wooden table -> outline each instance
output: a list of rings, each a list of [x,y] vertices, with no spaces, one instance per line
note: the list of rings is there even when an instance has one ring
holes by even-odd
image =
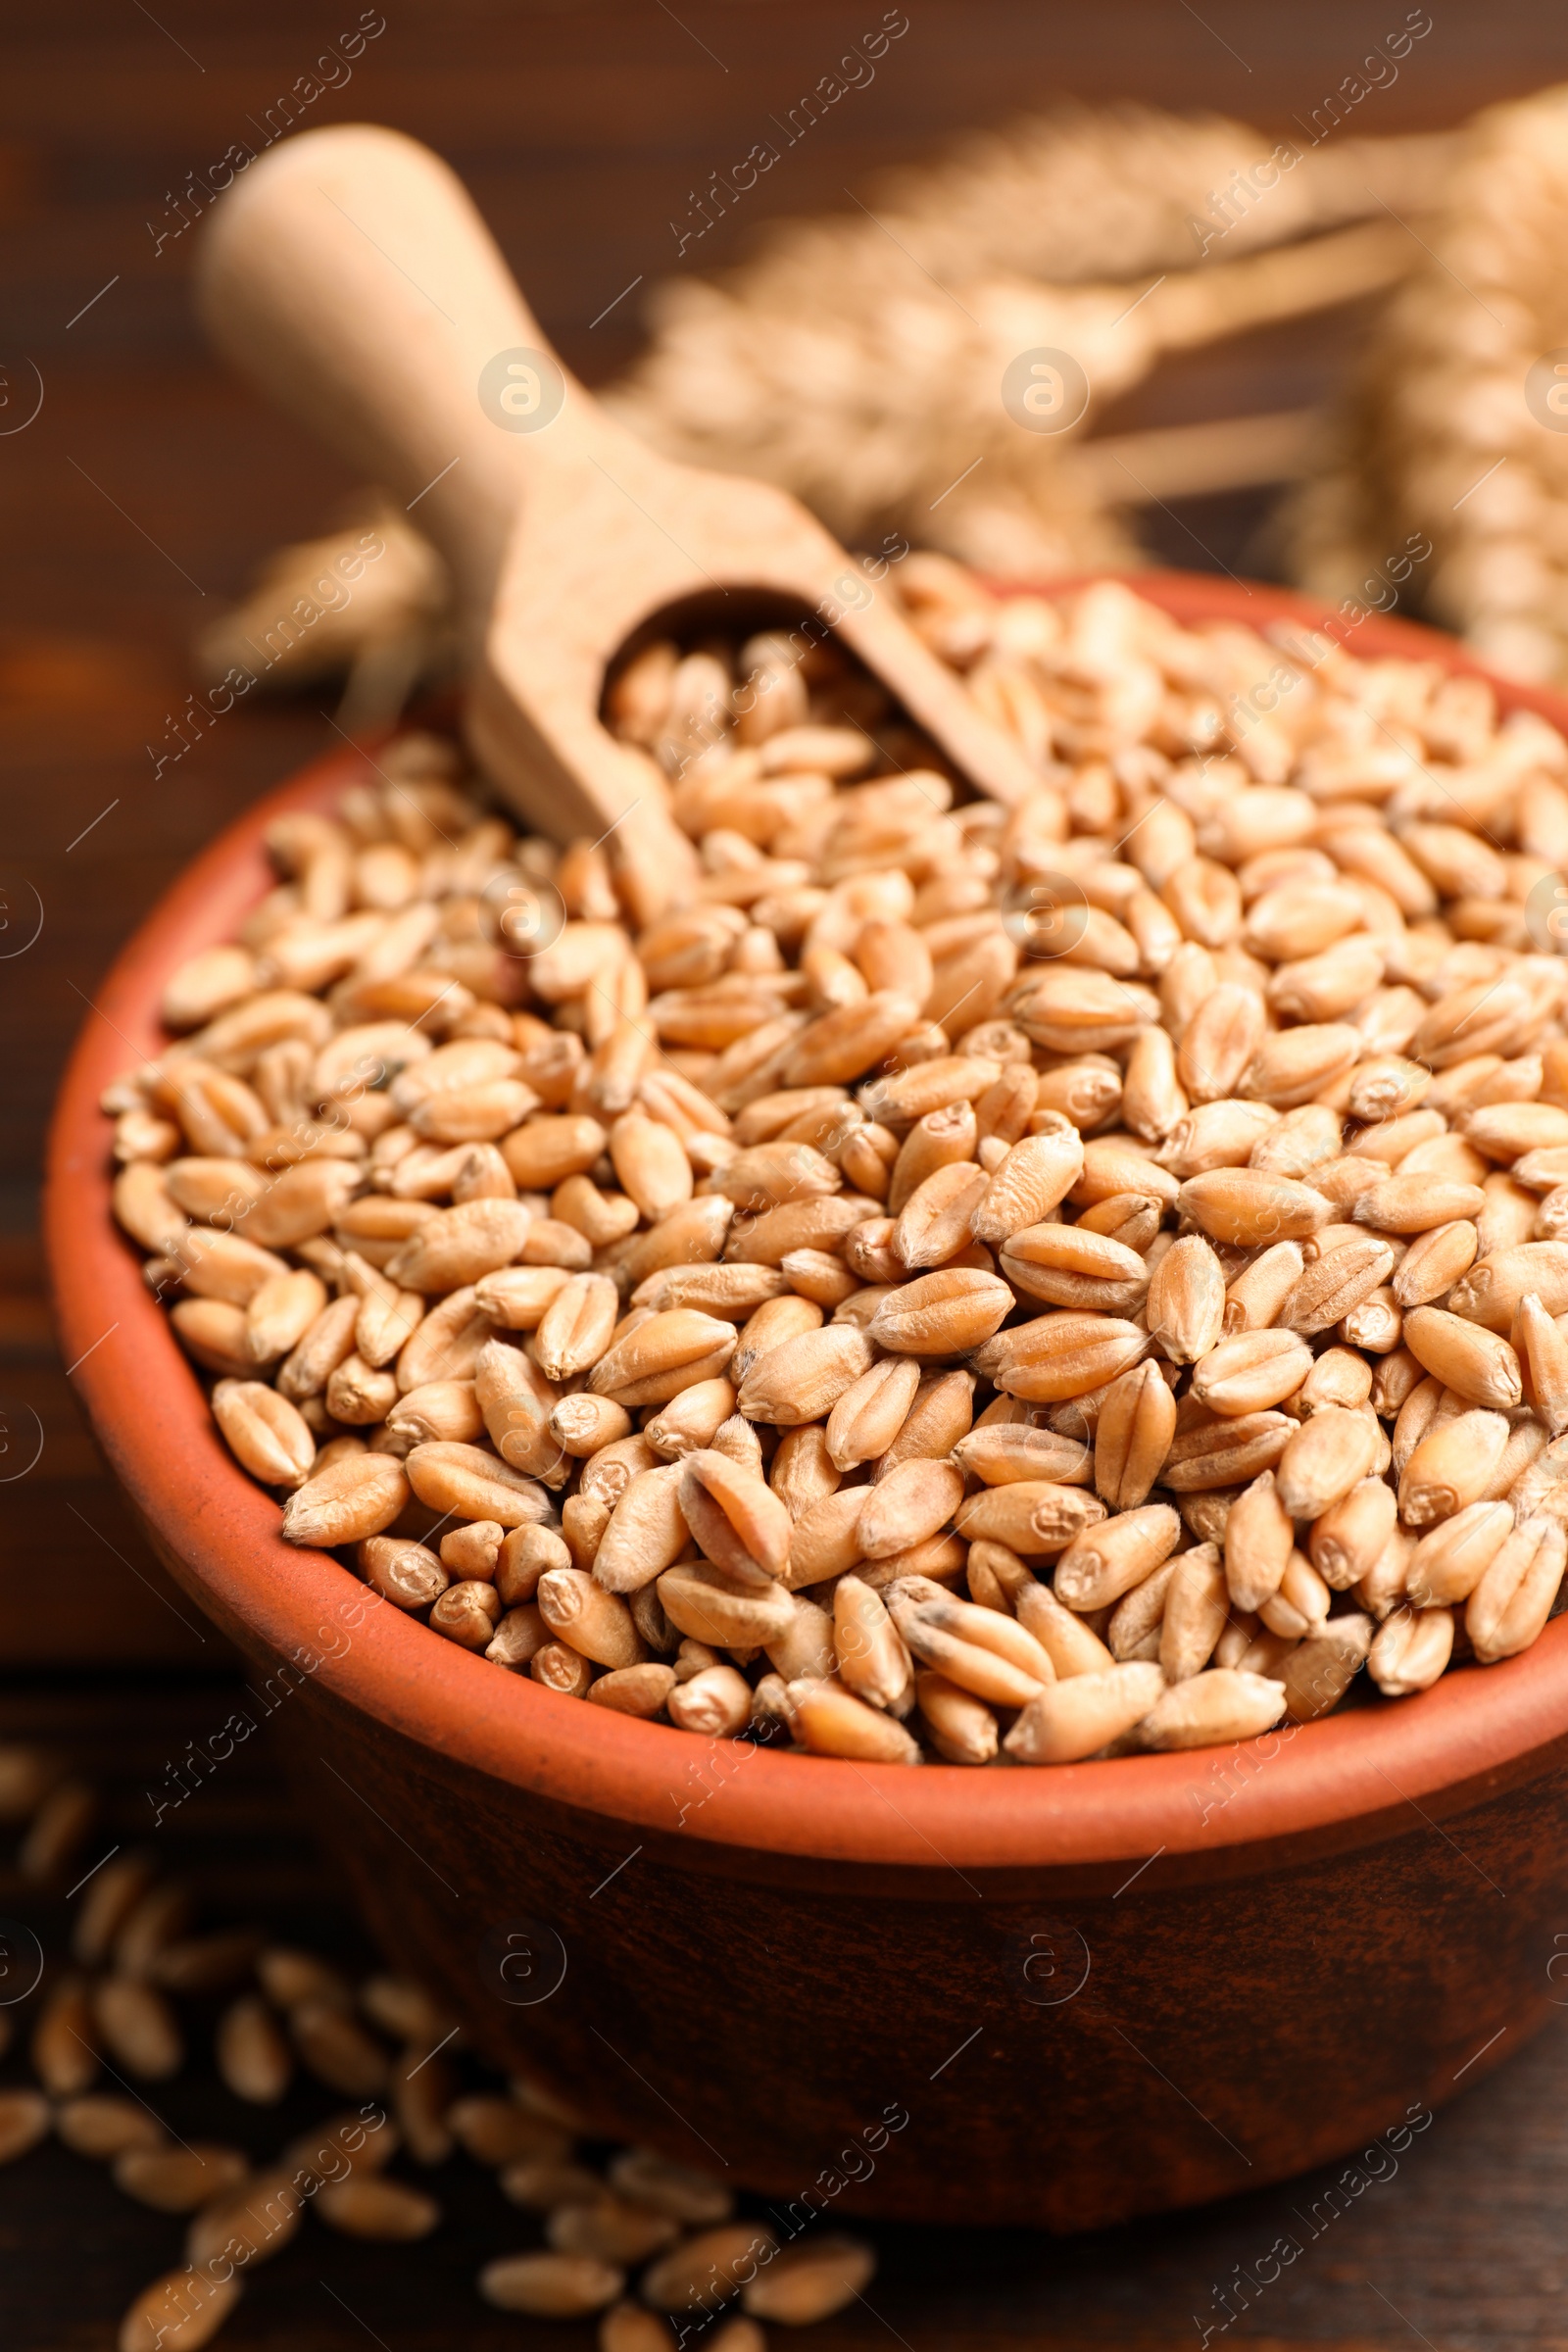
[[[1040,2345],[1171,2352],[1207,2340],[1266,2352],[1391,2352],[1424,2343],[1439,2352],[1502,2352],[1568,2345],[1563,2210],[1568,2198],[1568,2033],[1553,2025],[1515,2065],[1484,2081],[1413,2134],[1400,2134],[1333,2168],[1217,2206],[1066,2242],[1025,2232],[885,2228],[845,2219],[875,2240],[880,2264],[865,2304],[800,2336],[804,2352],[1021,2352]],[[152,1835],[146,1789],[168,1789],[167,1766],[225,1721],[234,1692],[222,1680],[143,1677],[104,1688],[55,1681],[0,1698],[0,1738],[47,1737],[105,1789],[106,1812],[77,1868],[119,1843],[154,1846],[167,1868],[203,1888],[207,1924],[262,1919],[280,1935],[364,1969],[370,1956],[317,1861],[270,1740],[250,1739]],[[502,2198],[488,2175],[462,2158],[428,2176],[401,2162],[400,2174],[432,2189],[447,2218],[418,2248],[370,2247],[333,2235],[313,2219],[277,2260],[258,2269],[220,2341],[238,2352],[345,2352],[367,2332],[390,2352],[589,2352],[588,2328],[524,2325],[486,2310],[472,2284],[483,2260],[538,2241],[534,2226]],[[101,2169],[49,2142],[0,2176],[0,2339],[10,2352],[110,2352],[119,2314],[146,2281],[177,2260],[182,2226],[122,2198]],[[141,2087],[173,2132],[242,2145],[258,2162],[342,2102],[318,2086],[296,2084],[280,2112],[242,2107],[220,2088],[206,2054],[214,2003],[189,2008],[191,2062],[171,2084]],[[0,1917],[32,1923],[51,1956],[61,1953],[71,1905],[38,1894],[0,1863]],[[0,2082],[24,2081],[23,2029]],[[898,2090],[919,2131],[919,2083]],[[1050,2031],[1051,2011],[1038,2011],[1025,2030]],[[1151,2100],[1172,2095],[1151,2075]]]
[[[60,1061],[115,948],[196,846],[269,783],[332,740],[327,696],[237,710],[157,781],[148,751],[187,694],[186,643],[278,540],[318,530],[354,484],[210,366],[190,324],[187,281],[205,177],[234,140],[259,145],[283,96],[361,17],[278,0],[264,13],[83,0],[71,13],[12,11],[0,106],[0,284],[9,340],[0,355],[0,718],[8,775],[0,849],[0,987],[7,1082],[0,1094],[0,1663],[12,1705],[59,1732],[200,1729],[233,1663],[153,1563],[97,1461],[51,1346],[33,1228],[42,1123]],[[590,382],[612,374],[637,347],[639,301],[675,261],[670,220],[881,15],[838,0],[584,0],[393,2],[343,82],[298,109],[301,123],[382,119],[433,142],[467,176],[552,334]],[[1405,13],[1346,0],[1263,13],[1237,0],[1109,0],[1096,11],[1049,0],[923,0],[875,78],[812,129],[764,184],[775,210],[843,207],[845,187],[956,132],[1076,94],[1224,111],[1284,136]],[[1456,2104],[1223,2332],[1261,2345],[1496,2347],[1568,2343],[1558,2301],[1568,2047],[1549,2034],[1517,2065]],[[1060,2339],[1144,2348],[1197,2342],[1235,2265],[1250,2271],[1321,2183],[1078,2244],[891,2230],[874,2309],[820,2330],[819,2344],[999,2347]],[[315,2235],[265,2275],[224,2341],[301,2345],[515,2344],[517,2326],[482,2316],[466,2280],[510,2211],[476,2182],[477,2206],[416,2257],[386,2258]],[[0,2340],[28,2352],[106,2345],[124,2296],[174,2238],[58,2150],[0,2180]],[[1361,109],[1357,130],[1429,128],[1564,74],[1568,26],[1547,0],[1446,0],[1396,82]],[[1117,423],[1298,405],[1320,395],[1353,342],[1354,320],[1277,330],[1197,358],[1123,405]],[[1165,561],[1267,568],[1256,499],[1196,501],[1156,519],[1152,542]],[[222,1831],[245,1867],[310,1909],[303,1831],[261,1785]],[[761,216],[738,207],[690,257],[710,268],[736,256]],[[533,2330],[536,2341],[582,2344],[584,2330]]]

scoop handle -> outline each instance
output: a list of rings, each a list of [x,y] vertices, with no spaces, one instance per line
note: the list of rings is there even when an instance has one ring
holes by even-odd
[[[531,472],[582,466],[587,446],[621,438],[553,354],[482,220],[455,173],[420,143],[381,126],[356,124],[315,130],[287,140],[250,167],[214,211],[201,255],[197,300],[210,337],[243,375],[362,471],[387,488],[441,547],[470,615],[487,609],[515,509]]]

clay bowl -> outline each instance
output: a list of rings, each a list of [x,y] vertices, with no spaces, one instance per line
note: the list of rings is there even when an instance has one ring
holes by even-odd
[[[227,830],[172,888],[102,983],[64,1083],[49,1153],[48,1237],[64,1348],[99,1439],[164,1561],[255,1668],[254,1719],[275,1713],[310,1810],[391,1958],[434,1985],[494,2058],[556,2086],[605,2132],[652,2143],[785,2204],[923,2220],[1081,2228],[1257,2186],[1331,2157],[1469,2087],[1548,2018],[1554,1932],[1568,1919],[1568,1619],[1511,1663],[1451,1674],[1428,1693],[1217,1751],[1004,1771],[865,1768],[697,1738],[601,1712],[498,1671],[370,1597],[334,1558],[282,1544],[276,1504],[238,1470],[216,1436],[200,1386],[109,1219],[110,1125],[97,1106],[104,1083],[161,1042],[155,1012],[165,975],[191,952],[225,938],[267,885],[262,830],[280,809],[325,807],[363,768],[346,753],[311,766]],[[1150,575],[1138,584],[1181,617],[1322,617],[1299,600],[1205,578]],[[1422,630],[1370,620],[1352,635],[1357,652],[1421,654],[1468,669],[1456,647]],[[1502,688],[1505,704],[1529,703],[1568,729],[1568,702]]]

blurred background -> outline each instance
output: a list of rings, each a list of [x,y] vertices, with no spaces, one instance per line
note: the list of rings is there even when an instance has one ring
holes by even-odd
[[[787,480],[853,542],[896,529],[993,570],[1038,575],[1138,561],[1272,577],[1458,627],[1486,658],[1526,677],[1563,675],[1568,450],[1553,398],[1568,323],[1568,26],[1548,0],[1375,0],[1258,11],[1236,0],[273,0],[270,8],[81,0],[66,10],[10,14],[0,87],[0,971],[8,1082],[0,1093],[0,1672],[9,1727],[157,1751],[192,1691],[234,1670],[153,1561],[97,1460],[50,1340],[34,1214],[43,1132],[60,1064],[112,955],[190,855],[266,787],[443,671],[442,580],[405,516],[385,594],[222,716],[197,713],[236,610],[285,547],[344,528],[372,493],[229,379],[204,349],[190,300],[202,217],[242,161],[295,129],[372,119],[426,140],[465,177],[563,358],[663,446]],[[1445,2119],[1423,2180],[1366,2201],[1304,2284],[1231,2331],[1260,2344],[1498,2346],[1558,2341],[1564,2065],[1547,2035],[1528,2064]],[[1270,2241],[1270,2211],[1152,2230],[1135,2277],[1124,2249],[909,2248],[888,2322],[837,2321],[813,2342],[1017,2345],[1069,2326],[1076,2339],[1152,2348],[1215,2325],[1209,2282]],[[514,2342],[511,2324],[352,2323],[316,2300],[311,2317],[246,2319],[235,2342]],[[111,2324],[36,2250],[12,2343],[108,2345]],[[1003,364],[1043,352],[1082,367],[1094,394],[1080,418],[1069,365],[1048,429],[996,396]],[[37,2249],[61,2217],[9,2179],[0,2189],[0,2247]],[[293,1852],[259,1785],[207,1830]]]

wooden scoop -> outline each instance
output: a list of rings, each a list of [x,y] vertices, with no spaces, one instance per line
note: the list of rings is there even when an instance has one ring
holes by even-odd
[[[358,124],[292,137],[251,167],[215,211],[202,253],[200,303],[213,339],[248,377],[408,507],[449,561],[472,646],[466,729],[479,761],[530,824],[561,841],[610,829],[689,863],[691,851],[667,814],[667,792],[646,756],[612,739],[599,716],[608,668],[657,615],[694,616],[738,636],[815,613],[880,679],[980,791],[1010,802],[1030,788],[1034,771],[908,628],[890,594],[789,496],[769,486],[667,462],[611,419],[554,357],[462,183],[430,150],[386,128]]]

